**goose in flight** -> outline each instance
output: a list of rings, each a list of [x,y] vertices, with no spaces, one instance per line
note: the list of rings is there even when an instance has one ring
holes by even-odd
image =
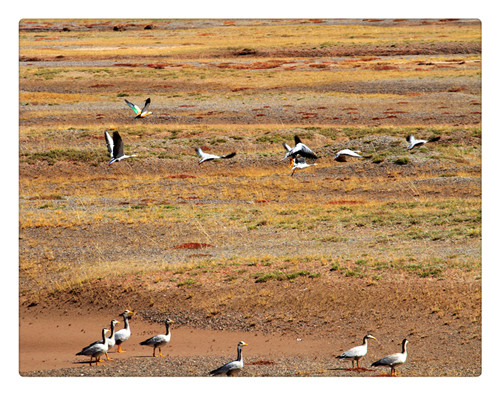
[[[240,341],[237,346],[237,359],[233,361],[227,363],[217,369],[213,370],[209,374],[213,376],[226,374],[228,376],[232,376],[237,373],[243,368],[242,347],[248,345],[244,341]]]
[[[380,366],[387,366],[391,368],[391,376],[396,375],[395,367],[402,364],[406,362],[407,356],[407,346],[408,340],[404,339],[402,343],[402,352],[389,355],[382,358],[374,362],[371,366],[375,367]]]
[[[289,175],[293,176],[296,171],[296,170],[301,169],[307,168],[308,167],[318,165],[315,163],[311,164],[307,164],[305,158],[299,157],[295,157],[297,158],[294,158],[292,163],[293,167],[292,168],[292,173]]]
[[[111,157],[112,158],[108,164],[109,165],[127,158],[135,157],[138,156],[134,154],[130,155],[124,155],[124,145],[120,135],[117,131],[113,131],[113,137],[111,138],[108,132],[104,131],[107,147]]]
[[[376,339],[373,335],[367,334],[363,339],[363,344],[359,346],[354,347],[335,357],[338,359],[343,360],[352,360],[352,368],[354,368],[354,363],[356,360],[357,367],[359,370],[359,360],[364,357],[367,353],[368,345],[368,339]]]
[[[160,349],[159,350],[159,356],[161,357],[165,356],[161,354],[161,347],[166,345],[170,342],[171,336],[170,328],[170,324],[174,322],[173,320],[167,319],[165,322],[166,329],[166,333],[157,335],[150,338],[141,342],[140,345],[148,346],[153,347],[153,357],[156,357],[156,348]]]
[[[100,359],[101,356],[107,353],[108,349],[108,339],[105,334],[108,332],[108,328],[102,328],[102,341],[95,342],[84,348],[78,353],[75,355],[83,355],[90,356],[90,365],[92,365],[92,359],[95,358],[96,365],[99,365]]]
[[[359,155],[360,151],[353,151],[349,149],[344,149],[338,152],[337,152],[334,158],[335,161],[342,162],[346,162],[348,156],[349,157],[354,157],[363,158],[361,157],[363,156]]]
[[[409,143],[407,147],[408,150],[411,150],[416,147],[422,146],[427,143],[430,142],[434,142],[439,140],[440,136],[435,137],[431,138],[428,140],[416,140],[414,136],[414,135],[411,134],[406,137],[406,141]]]
[[[197,154],[201,159],[197,162],[200,164],[205,161],[209,161],[217,159],[226,159],[234,157],[236,154],[235,152],[225,155],[220,156],[218,155],[208,154],[204,152],[203,152],[201,148],[196,148],[195,150]]]
[[[311,149],[301,142],[300,138],[296,134],[294,137],[295,142],[295,146],[292,148],[285,144],[284,145],[285,149],[288,151],[282,160],[289,158],[292,165],[292,160],[298,155],[299,155],[305,158],[312,159],[317,159],[318,157]]]
[[[142,109],[138,106],[132,103],[126,99],[124,99],[125,101],[131,109],[135,112],[136,116],[135,118],[143,118],[147,116],[152,114],[152,112],[148,111],[149,106],[151,101],[148,97],[145,102],[144,106]]]
[[[128,319],[132,316],[133,312],[133,311],[126,310],[121,314],[119,315],[123,317],[124,321],[124,328],[116,332],[114,336],[116,346],[117,344],[118,346],[118,352],[120,353],[127,352],[123,350],[122,351],[121,344],[130,338],[131,334],[131,332]]]

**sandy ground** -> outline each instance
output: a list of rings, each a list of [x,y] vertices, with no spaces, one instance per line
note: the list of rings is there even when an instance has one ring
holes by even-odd
[[[19,373],[24,376],[205,376],[207,372],[234,357],[237,342],[242,339],[250,345],[244,351],[246,366],[241,376],[371,376],[385,374],[384,370],[350,371],[333,357],[358,344],[365,333],[372,332],[379,340],[371,342],[364,366],[385,355],[399,351],[403,337],[410,339],[408,362],[399,369],[403,376],[479,376],[481,372],[481,280],[464,272],[443,280],[432,278],[410,281],[406,278],[395,278],[372,285],[363,280],[341,277],[325,268],[320,280],[300,279],[285,290],[281,284],[248,285],[248,289],[293,298],[295,293],[308,289],[319,300],[334,288],[337,299],[330,304],[307,307],[307,292],[300,306],[302,316],[285,305],[280,309],[257,308],[252,319],[236,308],[225,308],[222,315],[208,318],[205,310],[197,311],[197,304],[210,298],[217,288],[231,293],[237,287],[228,282],[185,291],[165,282],[168,298],[163,289],[153,292],[142,291],[139,285],[153,282],[146,276],[134,286],[137,291],[126,293],[130,278],[125,278],[111,291],[105,280],[93,282],[87,291],[46,295],[43,302],[33,303],[29,292],[20,299]],[[169,83],[169,88],[148,80],[113,81],[111,86],[96,86],[95,81],[81,80],[34,79],[20,81],[20,91],[68,92],[91,94],[124,89],[143,96],[168,89],[172,92],[208,92],[215,95],[207,102],[197,102],[184,98],[155,98],[155,115],[143,121],[148,124],[286,124],[343,126],[358,125],[370,126],[445,125],[467,129],[480,126],[480,78],[431,80],[410,78],[401,80],[365,81],[350,85],[307,86],[308,94],[293,107],[285,107],[282,101],[268,96],[268,90],[251,90],[245,103],[235,100],[229,103],[220,97],[229,89],[223,85],[206,87],[201,83]],[[350,199],[431,199],[442,196],[481,199],[480,166],[457,162],[454,174],[461,171],[475,177],[445,176],[451,168],[425,158],[404,167],[387,162],[376,168],[386,178],[377,197],[361,188],[350,190]],[[35,101],[20,109],[21,127],[52,127],[79,124],[93,128],[112,123],[118,125],[139,125],[113,91],[114,96],[97,103],[88,102],[66,103],[52,107]],[[27,228],[21,232],[21,255],[27,262],[40,256],[40,248],[32,248],[42,240],[48,241],[54,253],[72,257],[76,263],[82,255],[95,253],[88,246],[105,236],[121,239],[120,232],[135,229],[126,225],[112,229],[104,222],[76,228]],[[80,349],[100,337],[100,329],[120,313],[124,293],[128,302],[137,306],[138,314],[131,322],[133,336],[125,346],[126,354],[109,353],[114,360],[97,367],[88,365],[87,358],[74,356]],[[394,60],[414,53],[449,55],[481,54],[478,43],[448,44],[443,47],[364,48],[364,52],[353,54],[346,48],[324,53],[268,51],[254,55],[259,57],[320,56],[330,61],[332,57],[380,55]],[[34,181],[39,177],[50,175],[56,180],[83,172],[91,172],[98,177],[110,172],[108,167],[62,161],[54,163],[22,161],[20,168],[21,177]],[[126,172],[145,173],[170,171],[172,175],[199,171],[196,161],[155,159],[132,162],[112,171],[115,178]],[[164,349],[165,358],[152,358],[151,349],[140,346],[139,341],[165,330],[160,321],[166,311],[149,311],[147,307],[152,297],[158,298],[158,305],[171,306],[166,313],[177,322],[172,327],[172,343]],[[368,162],[318,167],[317,172],[301,172],[298,182],[309,186],[315,179],[327,184],[334,168],[337,176],[346,178],[369,172],[376,165]],[[480,239],[457,243],[441,240],[432,243],[433,251],[425,245],[412,247],[415,254],[463,254],[471,257],[480,254]],[[61,142],[62,137],[54,132],[49,141],[24,136],[20,140],[20,157]],[[258,235],[263,250],[271,251],[290,246],[285,235],[266,234],[264,228]],[[442,144],[481,145],[481,138],[456,130],[454,135],[442,139]],[[414,181],[422,194],[402,189],[399,177],[412,180],[423,170],[433,177]],[[65,65],[101,65],[103,60],[97,55],[91,59],[64,59]],[[405,96],[404,100],[395,97],[360,100],[350,94],[388,93]],[[154,242],[161,237],[157,224],[141,228],[148,234],[144,242]],[[319,147],[330,144],[321,155],[330,155],[342,142],[317,139],[314,143]],[[54,62],[53,58],[21,59],[23,68]],[[145,253],[130,242],[123,251],[139,254],[138,259],[150,259],[152,248]],[[260,147],[254,144],[252,153],[237,155],[242,164],[252,163]],[[469,69],[481,67],[479,62],[453,62],[446,67]],[[286,94],[291,100],[303,95],[302,88],[288,87]],[[324,188],[321,197],[325,202],[342,193]],[[354,228],[351,238],[370,237],[369,233]],[[276,158],[260,158],[266,167],[275,166]],[[240,202],[220,202],[215,199],[199,204],[244,204]],[[245,253],[239,244],[229,246],[231,252]],[[204,169],[200,179],[214,171],[212,164]],[[20,283],[27,290],[31,286],[21,274]],[[394,290],[395,298],[389,301],[382,296]],[[102,144],[100,133],[96,138],[86,144]],[[234,172],[234,164],[224,164],[222,168]],[[335,247],[352,248],[349,242],[340,243]],[[192,254],[192,251],[172,250],[176,254]],[[326,95],[331,90],[342,94],[333,97]],[[272,243],[279,236],[283,237],[283,244]],[[375,250],[383,252],[385,245],[376,245]],[[70,25],[77,32],[82,26]]]

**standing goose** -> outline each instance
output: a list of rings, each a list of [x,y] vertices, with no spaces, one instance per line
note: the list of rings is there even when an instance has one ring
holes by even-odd
[[[244,341],[240,341],[237,346],[237,359],[233,361],[227,363],[217,369],[214,370],[209,373],[212,376],[225,374],[228,376],[232,376],[237,373],[243,368],[242,347],[248,345]]]
[[[127,158],[135,157],[138,156],[134,154],[132,155],[124,155],[124,145],[120,135],[117,131],[113,131],[113,135],[112,139],[107,131],[105,132],[105,137],[108,150],[112,159],[108,164],[109,165]]]
[[[110,334],[107,339],[108,343],[108,352],[115,344],[114,333],[114,329],[117,323],[118,325],[119,321],[115,320],[112,320],[110,325],[111,329]],[[98,343],[103,344],[103,340],[98,340],[91,345],[93,345]],[[112,361],[114,359],[109,358],[107,351],[105,354],[108,361]]]
[[[289,150],[290,147],[288,145],[284,145],[285,149],[287,149],[287,153],[282,160],[285,160],[286,158],[290,158],[290,163],[298,155],[299,155],[305,158],[313,159],[317,159],[318,157],[311,149],[301,142],[300,138],[296,134],[294,137],[295,142],[295,146]]]
[[[359,155],[360,151],[353,151],[349,149],[344,149],[338,152],[337,152],[334,158],[335,161],[342,162],[346,162],[348,156],[362,158],[362,157],[363,156]]]
[[[197,162],[200,164],[205,161],[208,161],[216,159],[226,159],[234,157],[236,154],[235,152],[225,155],[220,156],[218,155],[208,154],[204,152],[203,152],[201,148],[196,148],[195,150],[197,154],[201,159]]]
[[[102,341],[95,342],[84,348],[78,353],[75,355],[83,355],[90,356],[90,365],[92,365],[92,359],[95,358],[96,365],[99,365],[100,359],[102,355],[107,353],[108,349],[108,339],[105,334],[108,332],[108,328],[102,328]]]
[[[150,338],[141,342],[140,345],[148,346],[153,347],[153,357],[156,357],[156,348],[160,349],[159,350],[159,356],[161,357],[165,356],[161,354],[161,347],[166,345],[170,342],[171,336],[170,328],[170,324],[174,322],[173,320],[167,319],[165,322],[166,329],[166,333],[157,335]]]
[[[292,173],[289,175],[293,176],[297,169],[303,169],[308,167],[318,165],[315,163],[311,164],[307,164],[305,158],[300,157],[295,157],[297,158],[294,158],[292,164],[293,162]]]
[[[371,366],[375,367],[380,366],[389,366],[391,369],[391,376],[396,375],[395,367],[406,362],[407,356],[407,346],[408,340],[404,339],[402,343],[402,352],[389,355],[382,358],[374,362]]]
[[[439,140],[441,136],[434,137],[428,140],[416,140],[413,134],[406,136],[406,141],[409,143],[407,147],[408,150],[412,150],[413,148],[421,146],[429,142],[434,142]]]
[[[126,352],[121,348],[121,344],[130,338],[131,334],[131,332],[128,320],[131,316],[133,313],[133,311],[126,310],[121,314],[119,315],[123,317],[124,321],[124,328],[116,332],[114,337],[115,341],[115,344],[118,345],[118,352],[121,353]]]
[[[152,112],[149,112],[148,109],[151,101],[149,97],[148,99],[146,99],[144,107],[141,109],[136,105],[132,103],[126,99],[124,99],[125,101],[131,109],[135,112],[136,116],[135,118],[143,118],[147,116],[152,114]]]
[[[364,357],[367,353],[368,343],[368,339],[376,339],[373,335],[367,334],[363,339],[363,344],[359,346],[354,347],[344,352],[335,358],[345,360],[352,360],[352,368],[354,368],[354,363],[356,360],[357,367],[359,370],[359,360]]]

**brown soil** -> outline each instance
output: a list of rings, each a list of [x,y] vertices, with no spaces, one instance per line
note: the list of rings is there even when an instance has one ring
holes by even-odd
[[[400,351],[401,340],[408,338],[408,362],[397,369],[403,376],[479,376],[481,372],[481,272],[454,268],[441,277],[420,277],[394,271],[377,280],[345,276],[318,262],[303,262],[304,269],[322,275],[317,278],[302,276],[291,282],[274,280],[265,282],[246,281],[265,269],[262,264],[245,267],[245,278],[231,276],[234,268],[222,266],[216,276],[199,269],[196,285],[177,286],[160,270],[152,274],[123,275],[89,280],[70,289],[48,290],[34,284],[26,273],[20,272],[20,373],[24,376],[204,376],[212,369],[234,357],[238,340],[246,341],[244,376],[373,376],[388,373],[385,369],[352,371],[333,357],[358,344],[366,333],[372,333],[379,341],[370,341],[368,355],[360,364],[366,368],[379,357]],[[153,96],[160,92],[209,93],[215,95],[207,101],[160,97],[154,100],[154,116],[136,121],[119,98],[94,103],[59,104],[53,112],[44,112],[47,106],[38,102],[20,110],[21,127],[84,126],[91,129],[108,125],[157,125],[161,135],[161,126],[219,124],[283,125],[292,136],[294,127],[344,127],[441,126],[454,128],[452,133],[443,135],[440,145],[468,147],[481,145],[481,139],[467,131],[481,124],[480,79],[398,79],[290,87],[285,90],[225,86],[224,82],[208,87],[201,82],[142,80],[114,80],[101,84],[87,80],[60,81],[56,79],[20,80],[20,91],[33,92],[110,93],[125,92]],[[292,202],[313,196],[320,207],[359,205],[367,201],[423,201],[442,198],[481,199],[480,166],[461,159],[444,163],[428,157],[413,156],[411,166],[402,166],[389,161],[331,163],[331,154],[348,142],[348,138],[333,140],[313,133],[311,139],[321,157],[317,171],[300,173],[296,179],[304,188],[292,194],[281,193],[276,200],[254,196],[251,201],[222,201],[215,191],[213,199],[199,199],[193,186],[205,177],[239,177],[238,168],[276,169],[282,154],[260,158],[254,153],[269,145],[235,141],[223,148],[238,149],[238,162],[198,165],[195,160],[151,158],[121,163],[114,167],[64,160],[53,162],[25,160],[28,151],[64,141],[56,132],[48,142],[22,136],[20,143],[20,178],[33,181],[49,178],[60,181],[81,174],[91,174],[94,182],[120,181],[122,176],[162,174],[161,184],[191,182],[182,196],[144,196],[144,201],[123,200],[115,201],[102,196],[101,206],[163,204],[189,205],[193,208],[211,204],[243,207]],[[122,244],[124,248],[106,249],[106,259],[116,262],[123,256],[154,264],[209,257],[282,255],[291,250],[312,254],[319,248],[302,235],[322,232],[320,228],[276,231],[265,229],[222,245],[202,241],[201,232],[188,223],[175,229],[181,235],[198,235],[191,240],[165,237],[171,230],[158,223],[112,225],[105,221],[74,227],[57,226],[24,228],[20,232],[20,257],[24,261],[40,259],[44,247],[50,247],[56,256],[50,259],[79,263],[94,258],[96,244]],[[414,46],[278,50],[208,53],[206,59],[219,57],[240,66],[248,56],[259,58],[297,57],[298,67],[309,67],[301,57],[324,58],[342,57],[481,54],[478,43],[450,43]],[[480,240],[407,242],[397,241],[372,245],[364,241],[372,236],[369,229],[353,229],[348,229],[348,239],[324,248],[325,254],[340,255],[358,247],[363,251],[386,256],[393,249],[406,249],[419,259],[443,259],[451,255],[480,256]],[[109,353],[116,360],[89,367],[87,358],[74,356],[82,347],[99,338],[100,330],[126,308],[137,311],[131,322],[133,336],[125,345],[126,354]],[[112,29],[118,23],[29,23],[21,21],[20,31],[77,31]],[[162,320],[168,317],[174,320],[172,341],[163,351],[165,358],[152,358],[152,349],[139,346],[139,342],[163,330]],[[354,188],[333,190],[328,187],[332,180],[368,179],[374,175],[382,180],[376,194],[360,185]],[[366,147],[404,145],[404,137],[372,136],[355,142]],[[323,97],[326,92],[353,93],[391,93],[402,98],[356,98],[346,95]],[[168,63],[172,59],[115,58],[114,63],[138,63],[137,67],[150,68],[152,63]],[[36,67],[44,62],[83,62],[79,59],[22,58],[22,67]],[[271,92],[300,93],[303,99],[292,104],[266,95]],[[228,103],[221,96],[230,91],[252,93],[256,98]],[[192,21],[154,24],[146,30],[188,28]],[[116,34],[145,28],[146,23],[121,23]],[[58,194],[49,189],[33,200],[58,201]],[[91,132],[84,144],[103,144],[101,134]],[[174,154],[192,155],[193,148],[173,145]],[[160,137],[147,136],[128,139],[136,145]],[[69,198],[65,205],[70,211],[82,203]],[[85,60],[86,65],[102,60],[98,54]],[[449,67],[474,68],[479,64],[453,64]],[[321,20],[301,20],[296,23],[322,24]],[[364,20],[366,24],[384,24],[388,21]],[[272,180],[282,177],[277,171],[265,179]],[[423,23],[408,20],[390,23]],[[307,186],[321,185],[318,192]],[[285,67],[277,61],[272,68]],[[434,20],[438,26],[449,22]],[[206,24],[224,24],[222,20]]]

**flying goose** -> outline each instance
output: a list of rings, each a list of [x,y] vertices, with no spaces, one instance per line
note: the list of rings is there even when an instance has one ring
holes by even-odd
[[[236,154],[235,152],[225,155],[220,156],[218,155],[208,154],[204,152],[203,152],[201,148],[196,148],[195,150],[197,154],[201,159],[197,162],[200,164],[205,161],[208,161],[216,159],[226,159],[234,157]]]
[[[334,158],[335,161],[342,162],[346,162],[348,156],[362,158],[362,157],[363,156],[359,155],[360,151],[353,151],[349,149],[344,149],[338,152],[337,152]]]
[[[138,156],[134,154],[130,155],[124,155],[124,145],[120,135],[117,131],[113,131],[113,137],[111,138],[108,132],[104,131],[107,147],[111,157],[112,158],[108,164],[109,165],[127,158],[135,157]]]
[[[295,142],[295,146],[289,150],[290,147],[286,144],[284,144],[285,149],[287,149],[287,153],[282,160],[290,157],[291,164],[293,159],[298,155],[299,155],[305,158],[313,159],[317,159],[318,157],[311,149],[301,142],[300,138],[296,134],[294,137]]]
[[[161,347],[166,345],[170,342],[171,334],[169,324],[173,323],[173,320],[167,319],[165,322],[166,330],[166,334],[159,334],[141,342],[140,345],[148,346],[153,347],[153,357],[156,357],[156,348],[160,349],[159,350],[159,356],[161,357],[165,356],[161,354]]]
[[[228,376],[232,376],[237,373],[243,368],[242,347],[248,345],[244,341],[240,341],[237,346],[237,359],[233,361],[227,363],[217,369],[213,370],[209,374],[213,376],[226,374]]]
[[[359,370],[359,360],[364,357],[367,353],[368,345],[368,339],[376,339],[373,335],[367,334],[363,339],[363,344],[359,346],[354,347],[335,357],[338,359],[343,360],[352,360],[352,368],[354,368],[354,363],[356,360],[357,367]]]
[[[300,157],[296,157],[295,159],[294,157],[292,164],[293,164],[291,176],[293,176],[297,169],[303,169],[308,167],[318,165],[315,163],[311,164],[307,164],[305,158]]]
[[[134,311],[132,311],[127,310],[122,313],[119,315],[123,317],[124,321],[124,328],[116,332],[114,336],[116,346],[117,344],[118,346],[118,352],[121,353],[126,352],[121,348],[121,344],[130,338],[131,334],[131,332],[128,319],[132,316],[133,312]]]
[[[410,144],[407,147],[408,150],[412,150],[413,148],[421,146],[425,144],[425,143],[438,141],[440,138],[440,136],[435,137],[431,138],[428,140],[416,140],[414,136],[414,135],[411,134],[406,137],[406,141]]]
[[[108,332],[108,328],[102,328],[102,342],[98,341],[93,343],[86,347],[85,347],[78,353],[75,355],[83,355],[90,356],[90,365],[92,365],[92,359],[95,358],[96,365],[99,365],[100,359],[102,355],[107,353],[108,349],[108,339],[105,334]]]
[[[132,103],[126,99],[124,99],[130,108],[135,112],[136,116],[135,118],[143,118],[147,116],[152,114],[152,112],[149,112],[148,109],[151,101],[150,98],[147,98],[144,107],[141,109],[136,105]]]
[[[402,343],[402,352],[389,355],[382,358],[374,362],[371,366],[377,367],[378,366],[389,366],[391,369],[391,376],[396,375],[395,367],[406,362],[407,356],[407,346],[408,340],[404,339]]]

